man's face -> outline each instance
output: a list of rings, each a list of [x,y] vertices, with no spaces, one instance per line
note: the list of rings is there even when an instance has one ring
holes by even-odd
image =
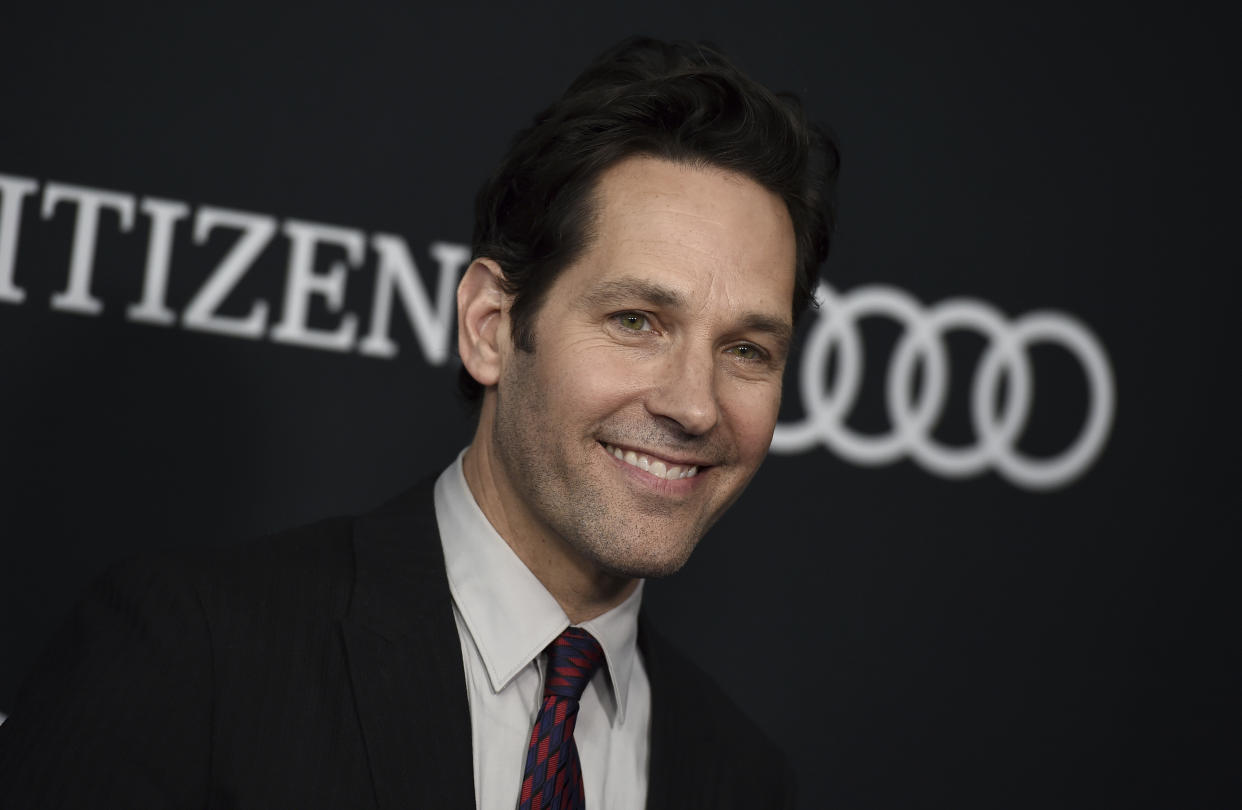
[[[535,351],[518,351],[505,336],[492,435],[493,450],[516,502],[504,505],[521,522],[563,543],[603,571],[628,577],[664,575],[682,566],[701,537],[743,490],[766,454],[778,414],[782,374],[792,332],[791,315],[796,259],[794,230],[783,200],[746,177],[713,168],[700,168],[638,156],[619,163],[601,176],[597,189],[598,214],[590,246],[555,281],[534,318]]]

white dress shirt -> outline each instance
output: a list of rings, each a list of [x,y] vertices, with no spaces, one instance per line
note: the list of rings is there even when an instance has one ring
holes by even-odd
[[[437,479],[434,492],[435,508],[462,651],[471,718],[476,802],[479,810],[512,810],[516,808],[531,731],[542,700],[546,647],[571,623],[559,604],[502,539],[480,509],[465,479],[461,455]],[[595,674],[582,696],[574,734],[583,772],[586,806],[590,810],[639,810],[646,804],[651,688],[637,646],[637,623],[642,591],[642,582],[619,606],[581,625],[601,643],[606,662]]]

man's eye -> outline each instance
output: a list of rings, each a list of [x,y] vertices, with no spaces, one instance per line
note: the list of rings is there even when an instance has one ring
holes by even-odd
[[[751,344],[740,344],[730,348],[728,351],[743,360],[751,361],[760,360],[764,357],[761,349]]]
[[[632,331],[645,331],[650,329],[647,317],[641,313],[633,312],[626,312],[616,316],[617,322],[626,329]]]

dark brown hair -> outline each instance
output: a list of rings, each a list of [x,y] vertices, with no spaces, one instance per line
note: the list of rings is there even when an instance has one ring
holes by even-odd
[[[832,197],[840,156],[831,137],[808,121],[796,96],[774,93],[742,74],[717,48],[704,43],[668,42],[632,36],[603,53],[569,87],[559,100],[537,115],[532,125],[518,133],[503,161],[477,194],[472,251],[475,258],[489,257],[502,267],[506,291],[514,297],[510,313],[514,345],[524,351],[534,351],[533,318],[557,275],[589,245],[594,186],[601,173],[624,158],[638,154],[735,171],[749,177],[785,201],[793,224],[797,245],[797,274],[792,310],[795,320],[811,302],[820,267],[827,255],[835,217]],[[463,367],[460,377],[461,391],[470,401],[480,398],[483,389]]]

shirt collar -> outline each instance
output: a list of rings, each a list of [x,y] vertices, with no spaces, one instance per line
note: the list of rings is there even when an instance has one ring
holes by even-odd
[[[523,668],[532,662],[571,623],[557,602],[494,529],[476,501],[465,479],[462,464],[463,452],[435,481],[434,500],[451,595],[482,658],[493,692],[500,692]],[[606,670],[617,709],[616,721],[623,721],[637,649],[637,622],[643,586],[641,581],[632,594],[618,606],[580,625],[598,640],[604,652]]]

